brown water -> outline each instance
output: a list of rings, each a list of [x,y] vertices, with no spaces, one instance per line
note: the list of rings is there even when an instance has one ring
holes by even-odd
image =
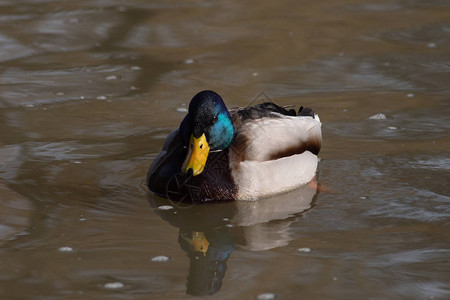
[[[214,299],[253,299],[259,297],[283,299],[450,299],[450,3],[446,1],[378,1],[356,0],[334,1],[146,1],[102,1],[0,0],[0,299],[176,299],[211,293]],[[229,106],[244,106],[267,96],[280,105],[297,104],[313,107],[321,116],[324,140],[317,180],[326,190],[317,192],[308,187],[256,203],[235,203],[182,207],[152,196],[143,185],[147,169],[159,151],[166,135],[180,123],[190,97],[204,88],[219,91]],[[387,115],[385,120],[368,119],[379,112]],[[159,255],[171,258],[165,262],[151,261]],[[171,205],[175,208],[161,211],[160,205]]]

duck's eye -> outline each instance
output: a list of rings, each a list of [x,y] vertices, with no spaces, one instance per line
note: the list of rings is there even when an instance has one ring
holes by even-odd
[[[214,123],[216,120],[217,122],[218,117],[216,114],[213,118]]]
[[[201,150],[203,146],[203,145],[202,143],[199,147]]]

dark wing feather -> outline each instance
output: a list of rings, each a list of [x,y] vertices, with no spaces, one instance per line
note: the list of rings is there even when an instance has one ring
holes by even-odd
[[[270,102],[266,102],[264,103],[249,107],[238,108],[234,108],[230,109],[230,112],[233,117],[233,121],[240,123],[249,120],[259,119],[265,117],[276,117],[276,113],[283,115],[294,116],[296,115],[295,110],[292,109],[288,110],[282,107]]]

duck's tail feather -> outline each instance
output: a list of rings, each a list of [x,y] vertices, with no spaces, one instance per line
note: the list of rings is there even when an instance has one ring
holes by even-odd
[[[307,107],[305,108],[302,106],[301,106],[298,111],[297,116],[309,116],[314,118],[315,115],[313,110],[312,109]]]

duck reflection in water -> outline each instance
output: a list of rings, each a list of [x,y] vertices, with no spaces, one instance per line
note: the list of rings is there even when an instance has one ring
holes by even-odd
[[[178,241],[181,247],[186,253],[190,260],[189,274],[187,278],[187,293],[193,295],[205,295],[212,294],[220,290],[227,266],[226,263],[230,255],[234,249],[234,244],[233,240],[229,234],[227,228],[221,228],[205,232],[191,231],[186,231],[180,228]]]
[[[189,206],[185,204],[181,204],[149,194],[149,199],[151,206],[156,208],[162,205],[172,205],[175,209],[165,210],[155,209],[156,213],[173,226],[179,229],[178,241],[181,248],[186,253],[190,260],[190,266],[187,278],[187,293],[193,295],[208,295],[216,293],[220,290],[227,266],[227,261],[235,247],[252,251],[260,251],[285,246],[292,240],[290,229],[291,224],[299,214],[303,213],[312,207],[316,193],[316,186],[314,181],[312,185],[305,185],[292,192],[254,201],[234,201],[230,202]]]

